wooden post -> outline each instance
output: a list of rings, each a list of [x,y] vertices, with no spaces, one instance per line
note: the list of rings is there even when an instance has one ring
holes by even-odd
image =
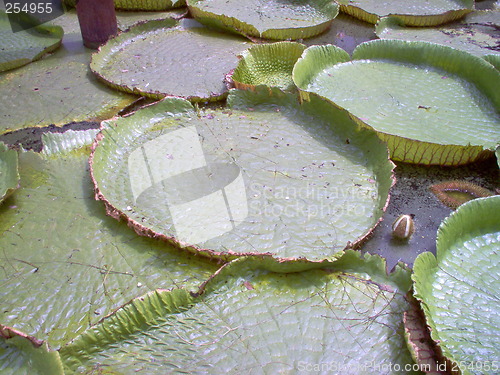
[[[114,4],[114,0],[79,0],[77,3],[76,8],[84,44],[87,48],[96,49],[101,45],[105,43],[109,38],[117,33],[117,24]]]

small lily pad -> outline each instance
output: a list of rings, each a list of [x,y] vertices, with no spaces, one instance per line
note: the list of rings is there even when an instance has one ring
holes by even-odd
[[[327,0],[313,0],[305,2],[290,0],[271,0],[267,1],[255,0],[188,0],[187,4],[192,16],[202,23],[235,32],[241,34],[261,38],[278,40],[308,38],[319,34],[328,29],[332,21],[338,14],[339,9],[336,2]]]
[[[293,66],[306,48],[303,44],[292,42],[276,42],[278,43],[256,45],[244,52],[232,77],[235,87],[239,89],[248,89],[253,88],[258,85],[266,85],[272,87],[278,87],[285,90],[289,90],[295,87],[292,77]]]
[[[237,65],[237,55],[249,47],[250,42],[242,38],[225,34],[202,27],[188,27],[186,23],[181,26],[173,19],[159,21],[152,21],[135,26],[108,41],[92,58],[91,69],[98,77],[112,87],[123,91],[160,99],[166,96],[177,96],[194,101],[217,100],[227,95],[227,89],[224,83],[225,74]]]
[[[395,40],[376,40],[361,44],[355,49],[351,60],[346,52],[334,46],[312,46],[307,49],[294,67],[293,78],[296,85],[303,91],[316,93],[330,100],[338,106],[347,109],[362,122],[374,128],[388,144],[393,160],[423,164],[458,165],[490,157],[500,137],[500,123],[499,119],[500,105],[500,73],[483,59],[452,48],[425,42],[411,42]]]
[[[444,355],[453,362],[452,367],[464,374],[497,374],[500,355],[500,317],[498,313],[500,306],[499,290],[500,258],[500,195],[477,199],[464,204],[443,221],[438,231],[436,256],[428,252],[420,254],[415,261],[413,274],[415,297],[420,301],[434,341],[438,343]]]
[[[43,55],[56,50],[60,45],[64,33],[62,28],[58,26],[39,25],[28,30],[24,30],[17,32],[13,32],[7,15],[4,10],[0,9],[0,72],[10,70],[28,64],[33,61],[40,59]]]
[[[98,199],[103,200],[110,216],[127,221],[139,234],[162,238],[194,251],[225,259],[247,254],[271,254],[281,258],[305,258],[316,261],[322,260],[362,241],[380,220],[389,198],[388,191],[392,184],[392,164],[388,159],[386,147],[370,129],[360,129],[346,112],[317,97],[300,105],[295,95],[260,86],[254,91],[233,90],[229,96],[229,108],[196,112],[187,101],[171,98],[137,111],[134,115],[104,122],[91,161]]]
[[[375,24],[381,17],[388,16],[395,16],[399,18],[408,26],[435,26],[459,19],[473,10],[474,0],[436,0],[430,1],[422,0],[402,1],[404,0],[392,1],[364,0],[339,0],[341,11],[367,22]]]

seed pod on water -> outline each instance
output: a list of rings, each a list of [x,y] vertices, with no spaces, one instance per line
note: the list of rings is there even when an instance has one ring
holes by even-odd
[[[412,215],[404,214],[406,215],[400,215],[394,222],[392,226],[392,235],[396,238],[404,240],[408,240],[414,232],[414,224]]]

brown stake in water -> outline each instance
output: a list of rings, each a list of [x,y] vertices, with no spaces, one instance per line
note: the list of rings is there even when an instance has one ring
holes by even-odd
[[[117,33],[117,23],[113,0],[79,0],[77,3],[76,8],[84,44],[87,48],[96,49],[101,45],[105,43],[109,38]]]

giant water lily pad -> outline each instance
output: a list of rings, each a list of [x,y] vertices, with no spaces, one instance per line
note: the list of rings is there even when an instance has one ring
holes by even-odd
[[[91,160],[98,198],[104,201],[111,216],[125,219],[140,234],[172,240],[182,246],[223,258],[246,254],[268,253],[283,258],[305,257],[311,260],[321,260],[361,241],[379,221],[387,204],[393,165],[389,162],[386,147],[370,129],[359,129],[347,113],[316,97],[300,106],[295,96],[260,86],[255,92],[233,90],[229,96],[229,108],[222,110],[207,110],[196,113],[188,101],[170,98],[138,111],[131,116],[104,122]]]
[[[377,35],[381,38],[388,39],[393,39],[426,41],[440,44],[463,50],[478,56],[482,56],[490,54],[500,54],[500,44],[498,30],[500,26],[500,16],[498,11],[478,11],[469,14],[461,21],[436,28],[424,28],[406,27],[402,20],[397,17],[384,17],[377,23],[376,30]]]
[[[261,38],[278,40],[308,38],[319,34],[326,30],[337,15],[339,10],[336,2],[325,0],[314,0],[305,2],[290,0],[273,0],[269,1],[255,0],[188,0],[187,4],[192,16],[202,23],[233,31],[242,34]]]
[[[473,10],[474,0],[436,0],[430,1],[424,0],[402,1],[355,0],[340,0],[339,2],[342,11],[364,21],[375,24],[381,17],[388,16],[396,16],[402,20],[408,26],[434,26],[446,23],[460,18]]]
[[[62,27],[56,26],[40,25],[27,30],[23,30],[18,32],[13,32],[7,15],[4,10],[0,9],[0,72],[16,68],[22,66],[39,59],[45,54],[57,49],[60,45],[64,33]]]
[[[1,251],[0,296],[0,322],[47,342],[54,349],[68,341],[80,332],[129,300],[159,287],[166,288],[177,286],[196,287],[217,269],[216,265],[184,254],[161,242],[137,236],[125,225],[107,217],[99,202],[94,201],[93,188],[88,171],[89,148],[80,146],[89,144],[95,135],[95,129],[83,132],[69,132],[45,137],[44,155],[28,152],[20,153],[19,166],[22,187],[4,201],[0,207],[0,247]]]
[[[178,24],[172,19],[162,21],[152,21],[134,27],[107,42],[92,59],[91,68],[100,78],[113,87],[127,92],[136,93],[158,99],[167,96],[178,96],[194,101],[220,99],[228,93],[223,80],[226,73],[237,65],[237,55],[249,47],[250,43],[242,38],[227,35],[201,27],[174,27]]]
[[[4,143],[0,142],[0,203],[17,188],[19,184],[18,163],[18,158],[17,151],[13,150],[9,150]]]
[[[279,42],[268,44],[259,44],[252,47],[243,53],[241,58],[232,76],[235,87],[239,89],[251,89],[258,85],[265,85],[273,87],[278,87],[285,90],[295,88],[292,78],[292,71],[294,65],[306,47],[306,46],[300,43],[292,42]]]
[[[295,65],[293,73],[294,82],[302,90],[319,94],[346,109],[362,121],[375,129],[388,144],[393,159],[406,162],[426,164],[458,165],[491,156],[500,137],[499,113],[500,109],[500,73],[490,64],[480,58],[452,48],[425,42],[409,42],[394,40],[378,40],[364,43],[356,48],[351,59],[346,52],[334,46],[310,46]]]
[[[498,374],[500,351],[500,317],[498,313],[500,307],[499,296],[500,252],[500,195],[474,200],[462,205],[443,222],[438,231],[436,256],[428,252],[419,255],[414,264],[414,286],[416,298],[420,300],[433,338],[440,346],[444,355],[454,362],[454,368],[462,370],[462,374]]]
[[[256,374],[300,373],[385,374],[398,373],[397,368],[404,369],[406,374],[413,374],[411,356],[405,347],[401,313],[409,307],[404,296],[409,283],[401,281],[405,278],[402,270],[398,269],[397,275],[386,276],[384,262],[360,259],[359,254],[352,252],[338,262],[327,264],[328,269],[314,269],[299,273],[274,273],[269,270],[280,266],[277,261],[271,264],[269,259],[240,259],[225,267],[206,283],[195,296],[181,289],[169,291],[158,290],[133,301],[61,349],[61,357],[67,371],[82,373],[101,368],[114,373],[133,373],[139,369],[149,374],[179,373]]]

